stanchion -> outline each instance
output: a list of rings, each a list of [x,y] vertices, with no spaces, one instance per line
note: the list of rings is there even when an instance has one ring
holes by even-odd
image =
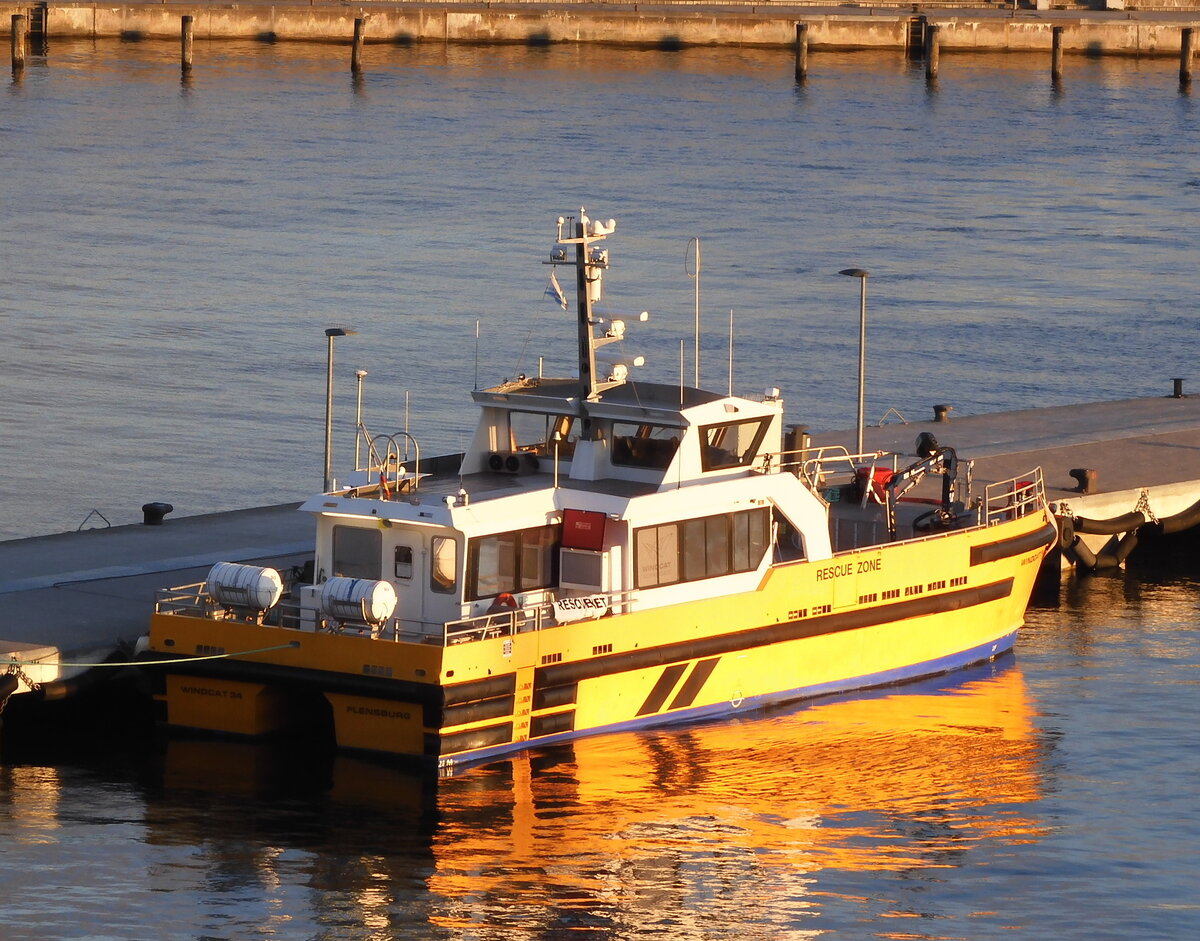
[[[795,51],[795,80],[800,83],[804,82],[806,78],[808,65],[808,25],[799,22],[796,26]]]

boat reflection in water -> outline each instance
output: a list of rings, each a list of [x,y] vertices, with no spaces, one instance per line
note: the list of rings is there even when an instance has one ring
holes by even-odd
[[[822,873],[910,872],[936,881],[942,868],[959,866],[978,847],[990,845],[987,856],[1015,843],[1038,839],[1039,749],[1023,678],[1012,657],[921,684],[742,719],[669,730],[599,736],[538,753],[521,754],[440,782],[344,754],[331,758],[323,789],[298,802],[285,792],[297,779],[261,746],[180,740],[168,743],[158,838],[196,841],[228,877],[240,858],[260,891],[283,892],[294,900],[295,882],[324,891],[307,896],[314,910],[290,913],[293,921],[337,919],[396,930],[419,921],[443,927],[456,937],[471,926],[659,931],[668,937],[695,937],[699,925],[757,925],[774,932],[814,927],[828,893]],[[173,796],[220,791],[219,800],[201,802],[225,818],[192,817],[204,831],[189,833]],[[246,840],[279,846],[246,853]]]

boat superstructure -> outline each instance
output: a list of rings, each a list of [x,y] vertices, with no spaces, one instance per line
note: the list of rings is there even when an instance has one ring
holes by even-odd
[[[615,222],[593,220],[583,213],[560,221],[549,264],[574,271],[579,374],[562,379],[520,377],[472,394],[480,417],[466,453],[422,460],[394,435],[368,439],[368,462],[341,486],[302,505],[317,521],[312,568],[295,574],[222,562],[204,583],[160,591],[145,656],[158,673],[169,725],[259,736],[325,716],[339,746],[427,759],[445,770],[502,753],[597,731],[713,716],[774,702],[912,679],[994,657],[1012,646],[1044,554],[1056,537],[1038,470],[972,495],[955,452],[930,443],[916,459],[812,450],[784,422],[784,404],[774,389],[757,399],[633,380],[618,351],[630,325],[598,314]],[[935,496],[918,495],[940,480]]]

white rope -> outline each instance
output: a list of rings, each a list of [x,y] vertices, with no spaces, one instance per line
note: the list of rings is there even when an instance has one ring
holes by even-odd
[[[18,666],[52,666],[78,668],[109,667],[126,667],[193,662],[228,658],[291,648],[297,648],[301,645],[297,640],[286,644],[213,655],[173,658],[169,660],[151,660],[91,663],[36,660],[19,660],[14,657],[5,662]]]

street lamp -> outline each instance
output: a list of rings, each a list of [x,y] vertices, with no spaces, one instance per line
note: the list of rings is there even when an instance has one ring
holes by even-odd
[[[332,486],[331,475],[332,408],[333,390],[334,342],[336,337],[343,336],[356,335],[356,331],[348,328],[333,327],[324,329],[327,340],[327,381],[325,422],[324,475],[323,492],[329,492]]]
[[[363,379],[368,375],[368,371],[360,369],[356,371],[355,375],[357,380],[357,398],[356,415],[355,438],[355,471],[360,470],[360,439],[362,432],[362,391]]]
[[[859,340],[858,385],[857,425],[856,454],[862,454],[864,449],[863,440],[864,418],[865,384],[866,328],[866,286],[869,273],[865,270],[856,268],[850,268],[839,271],[839,275],[858,278],[860,282],[860,315]]]

